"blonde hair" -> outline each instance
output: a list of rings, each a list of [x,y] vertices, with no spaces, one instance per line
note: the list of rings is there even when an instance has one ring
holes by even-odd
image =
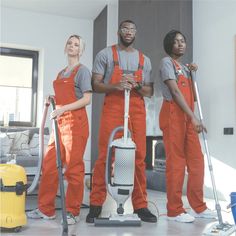
[[[81,36],[77,35],[71,35],[68,39],[66,43],[67,46],[68,41],[72,38],[74,37],[78,39],[80,43],[80,47],[79,45],[80,49],[79,56],[80,58],[85,50],[85,42],[82,38]]]

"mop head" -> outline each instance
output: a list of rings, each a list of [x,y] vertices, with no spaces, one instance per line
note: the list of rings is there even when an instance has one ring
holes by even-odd
[[[236,229],[235,225],[232,225],[227,223],[219,224],[220,223],[215,223],[205,230],[204,229],[203,235],[206,236],[229,236],[233,234],[235,231],[236,233]]]
[[[141,226],[141,221],[137,214],[131,214],[119,215],[116,214],[112,215],[108,218],[97,218],[94,220],[95,226],[111,226],[109,227],[118,226]]]

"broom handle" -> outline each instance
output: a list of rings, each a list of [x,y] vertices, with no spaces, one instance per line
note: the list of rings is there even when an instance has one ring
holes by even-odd
[[[203,130],[201,133],[204,141],[204,145],[207,157],[208,165],[209,170],[212,184],[214,197],[215,201],[215,207],[217,212],[218,218],[220,224],[223,224],[222,214],[221,213],[221,209],[218,198],[217,192],[214,175],[213,172],[213,168],[211,160],[210,152],[209,151],[207,139],[205,134]],[[203,116],[202,112],[200,99],[198,86],[196,80],[196,73],[195,71],[191,71],[191,75],[195,90],[196,97],[199,114],[201,123],[203,123]]]
[[[129,110],[130,94],[130,90],[126,89],[125,89],[124,93],[125,97],[124,116],[124,143],[126,143],[128,138],[128,126]]]

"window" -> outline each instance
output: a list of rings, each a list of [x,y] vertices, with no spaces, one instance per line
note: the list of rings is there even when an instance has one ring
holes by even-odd
[[[36,126],[37,96],[38,66],[38,52],[36,51],[8,48],[4,47],[0,47],[0,102],[0,120],[1,124],[7,125],[10,123],[14,124],[14,122],[20,124],[30,126]]]

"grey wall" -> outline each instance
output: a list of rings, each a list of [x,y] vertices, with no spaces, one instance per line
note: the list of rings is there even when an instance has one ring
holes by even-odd
[[[92,115],[91,136],[91,167],[93,167],[98,155],[98,137],[100,122],[100,116],[102,108],[103,101],[104,95],[102,94],[93,93],[92,104]],[[107,39],[107,7],[105,7],[96,19],[95,18],[94,25],[93,55],[93,59],[94,59],[97,53],[102,49],[106,47]]]
[[[153,69],[152,74],[153,78],[157,78],[158,72],[158,67],[160,59],[165,55],[162,44],[165,34],[172,29],[180,30],[186,36],[188,49],[184,59],[185,62],[192,62],[192,0],[161,0],[141,0],[143,1],[135,0],[119,0],[119,22],[123,20],[128,19],[133,20],[137,25],[137,35],[135,43],[135,47],[143,51],[151,60]]]

